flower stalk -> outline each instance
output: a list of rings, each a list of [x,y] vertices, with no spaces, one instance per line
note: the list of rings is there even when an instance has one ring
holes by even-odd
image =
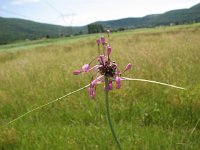
[[[108,85],[109,87],[109,82],[107,77],[105,77],[105,87],[106,87],[105,91],[106,99],[105,97],[106,103],[106,113],[109,126],[112,133],[112,135],[117,145],[119,150],[121,150],[121,145],[117,137],[114,129],[112,123],[110,115],[109,104],[109,100],[108,95],[109,89]]]

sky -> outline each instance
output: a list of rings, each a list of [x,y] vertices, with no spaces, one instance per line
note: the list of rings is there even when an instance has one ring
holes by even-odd
[[[200,0],[0,0],[0,17],[19,18],[26,19],[44,23],[54,24],[68,26],[82,26],[97,21],[102,21],[111,20],[130,17],[140,17],[151,14],[156,14],[163,13],[167,11],[175,9],[188,8],[200,2]]]

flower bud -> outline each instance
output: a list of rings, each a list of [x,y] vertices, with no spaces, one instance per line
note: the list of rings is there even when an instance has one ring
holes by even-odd
[[[111,52],[111,48],[108,44],[107,49],[107,54],[109,58]]]
[[[97,44],[99,45],[101,41],[99,40],[101,39],[96,39]]]
[[[95,95],[94,88],[89,87],[88,91],[91,97],[91,98],[95,98]]]
[[[121,87],[121,82],[119,77],[117,76],[115,80],[116,80],[116,89],[120,89]]]
[[[97,83],[98,80],[96,79],[92,81],[90,85],[91,88],[94,88]]]
[[[106,42],[105,37],[102,36],[101,39],[101,43],[104,45]]]
[[[113,81],[109,81],[108,86],[108,90],[112,90],[113,89],[112,82]]]
[[[87,72],[89,70],[90,66],[89,64],[84,64],[86,65],[82,66],[82,70],[83,72]]]
[[[74,70],[73,73],[74,75],[78,75],[82,72],[79,70]]]
[[[132,64],[130,63],[126,65],[128,66],[125,67],[125,71],[131,69],[132,68]]]

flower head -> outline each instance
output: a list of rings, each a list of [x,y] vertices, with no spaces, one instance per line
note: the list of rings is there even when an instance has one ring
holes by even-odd
[[[113,62],[110,58],[111,50],[111,46],[108,45],[106,46],[107,52],[106,56],[105,53],[98,55],[97,60],[97,64],[90,68],[90,64],[96,59],[93,60],[88,64],[83,65],[82,70],[83,71],[75,70],[74,73],[76,76],[82,72],[92,72],[90,71],[96,72],[96,78],[91,80],[90,85],[88,91],[91,97],[94,98],[95,96],[95,86],[104,82],[106,77],[109,80],[108,85],[108,90],[112,90],[113,88],[113,82],[116,82],[116,89],[120,89],[121,87],[121,79],[122,81],[121,75],[124,72],[121,72],[118,66],[114,60]],[[101,37],[101,43],[105,46],[106,41],[104,37]],[[131,66],[130,62],[125,68],[125,71],[131,69],[132,64]],[[98,40],[97,45],[99,42]]]

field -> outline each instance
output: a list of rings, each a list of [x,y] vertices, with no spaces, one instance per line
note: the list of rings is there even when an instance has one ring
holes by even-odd
[[[144,82],[132,81],[123,81],[121,89],[109,92],[111,115],[115,130],[124,150],[158,150],[156,149],[169,150],[175,149],[198,150],[200,146],[200,56],[200,24],[132,30],[118,33],[112,33],[108,41],[112,47],[111,59],[116,61],[121,69],[130,62],[133,66],[132,70],[126,72],[125,77],[140,78],[164,82],[184,87],[188,90],[180,90]],[[83,64],[89,63],[97,54],[96,38],[100,38],[101,34],[94,34],[92,35],[80,36],[68,38],[28,41],[0,46],[0,127],[13,119],[30,110],[88,84],[91,79],[91,74],[86,74],[75,76],[73,74],[73,70],[81,68]],[[36,111],[7,126],[0,129],[0,149],[5,150],[13,149],[18,150],[88,150],[92,149],[109,150],[114,150],[117,148],[112,136],[106,119],[105,110],[105,93],[101,84],[97,87],[96,97],[93,101],[90,97],[87,89],[63,99],[44,108]]]

